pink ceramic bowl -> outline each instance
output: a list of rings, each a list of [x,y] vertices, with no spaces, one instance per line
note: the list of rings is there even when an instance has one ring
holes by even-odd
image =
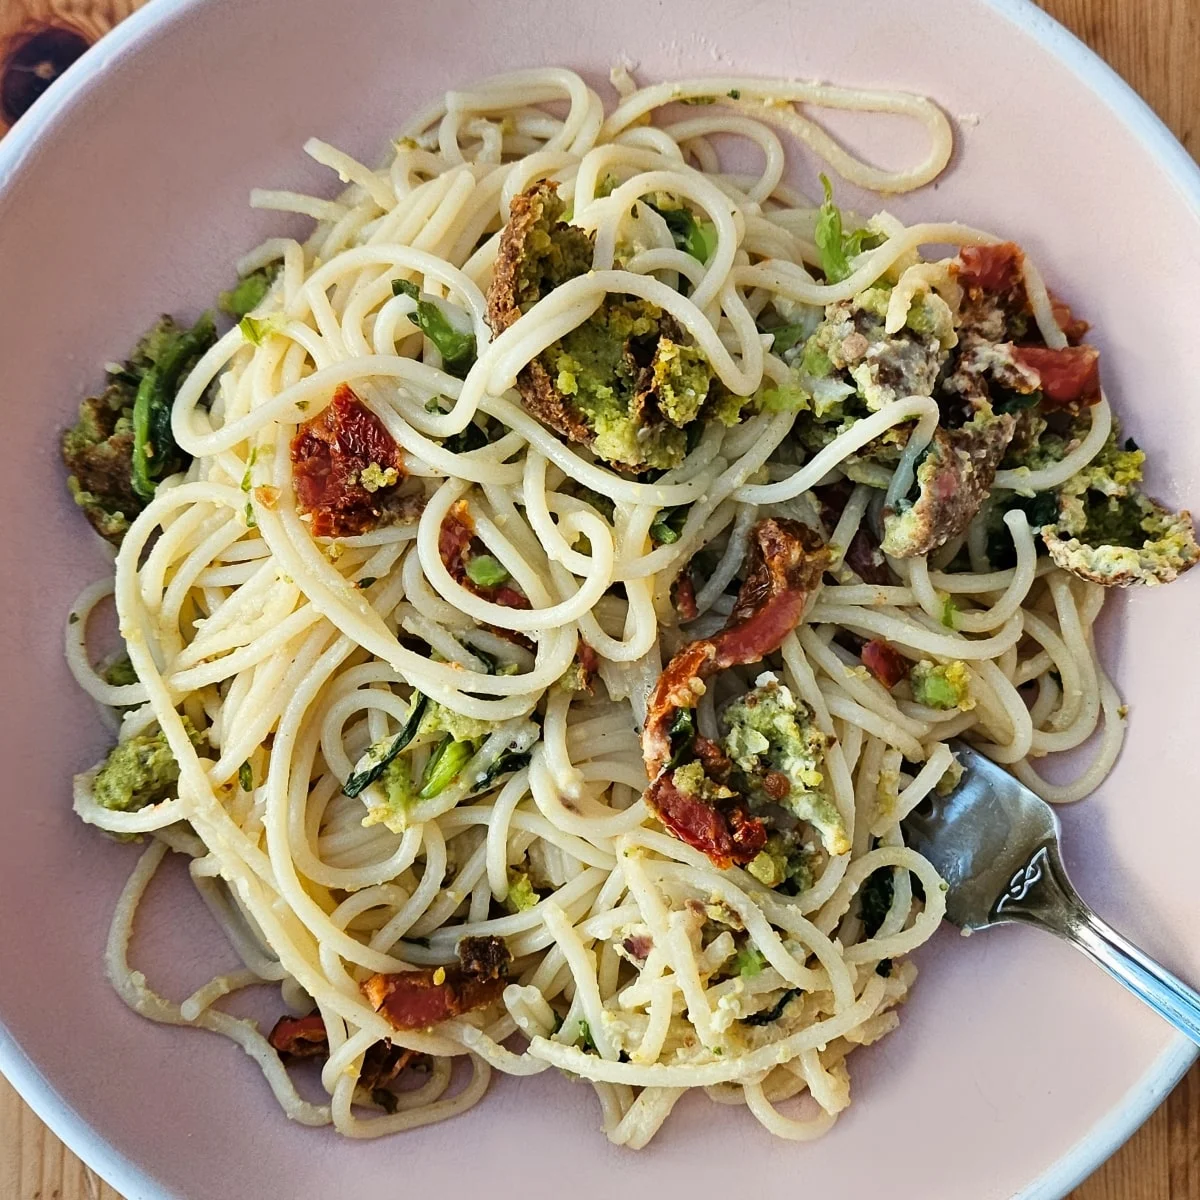
[[[64,1140],[129,1197],[221,1198],[430,1195],[609,1196],[774,1195],[793,1187],[815,1196],[941,1200],[1059,1196],[1113,1149],[1167,1092],[1192,1055],[1161,1022],[1067,949],[1024,929],[994,931],[964,942],[947,929],[921,957],[922,976],[898,1033],[854,1057],[854,1106],[827,1139],[807,1147],[776,1143],[747,1116],[687,1102],[647,1152],[613,1150],[600,1135],[591,1090],[552,1076],[501,1084],[469,1116],[397,1139],[360,1145],[286,1123],[253,1065],[225,1040],[149,1024],[126,1011],[104,981],[100,958],[111,907],[137,851],[106,842],[70,814],[69,776],[98,758],[107,739],[61,660],[62,617],[79,586],[106,569],[104,552],[66,497],[56,437],[100,372],[160,311],[196,312],[228,281],[232,259],[281,223],[245,205],[251,185],[332,187],[299,148],[314,133],[371,160],[407,113],[439,90],[503,69],[562,62],[601,82],[619,56],[636,61],[644,78],[733,70],[905,87],[932,94],[957,121],[958,149],[951,169],[934,188],[888,203],[901,217],[958,218],[1022,241],[1065,297],[1095,323],[1111,397],[1151,459],[1165,500],[1200,502],[1200,389],[1194,361],[1196,280],[1200,278],[1200,172],[1142,103],[1083,47],[1024,0],[642,0],[401,3],[397,0],[155,0],[83,59],[0,148],[0,346],[6,419],[0,447],[0,504],[10,556],[0,617],[0,676],[8,681],[0,748],[6,778],[0,846],[0,1066]],[[1085,897],[1183,976],[1200,980],[1196,848],[1200,843],[1196,607],[1200,573],[1177,586],[1115,599],[1104,621],[1108,661],[1131,707],[1131,734],[1118,769],[1099,795],[1064,814],[1068,863]],[[225,953],[215,932],[170,877],[134,951],[175,997],[192,990]],[[903,160],[888,123],[835,121],[854,144]]]

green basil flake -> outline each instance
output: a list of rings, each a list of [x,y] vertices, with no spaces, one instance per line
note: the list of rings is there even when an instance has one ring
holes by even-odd
[[[821,173],[820,178],[824,191],[824,201],[820,207],[814,233],[814,239],[820,258],[822,270],[828,282],[833,283],[843,280],[851,273],[845,252],[841,211],[832,202],[832,186],[827,175]]]
[[[652,540],[658,545],[671,544],[679,540],[686,521],[690,505],[683,505],[661,510],[657,520],[651,526],[649,532]]]
[[[418,798],[423,800],[433,798],[449,786],[476,752],[474,743],[467,741],[455,741],[451,735],[446,735],[432,754],[425,768],[418,793]]]
[[[481,554],[473,557],[467,562],[465,568],[468,578],[479,587],[489,589],[496,587],[505,582],[509,577],[509,572],[499,561],[489,554]]]
[[[715,250],[717,241],[715,225],[711,221],[698,219],[688,207],[667,208],[647,202],[664,220],[678,249],[683,250],[702,263],[707,263]]]
[[[1021,393],[997,388],[993,403],[994,410],[998,413],[1014,413],[1024,410],[1033,408],[1040,404],[1044,394],[1039,390],[1035,390],[1029,393]]]
[[[751,945],[747,945],[734,956],[731,966],[734,973],[744,978],[753,978],[760,974],[766,966],[767,961],[761,952],[755,947]]]
[[[672,748],[672,754],[665,769],[670,770],[681,765],[691,756],[695,737],[695,723],[693,710],[681,707],[677,712],[669,730],[670,744]]]
[[[240,486],[241,490],[245,493],[250,493],[252,484],[252,469],[255,464],[257,456],[257,447],[253,447],[248,457],[247,464]]]
[[[159,357],[141,378],[135,397],[132,414],[133,442],[131,461],[131,484],[136,494],[144,500],[152,499],[159,481],[179,463],[179,449],[171,430],[171,409],[184,368],[208,349],[216,341],[212,314],[205,312],[193,327],[172,337]]]
[[[377,753],[372,747],[363,758],[370,759],[366,766],[351,773],[342,790],[344,794],[352,798],[357,796],[368,786],[376,781],[392,761],[406,748],[416,735],[428,702],[427,696],[414,691],[414,703],[404,726],[384,751]]]
[[[365,576],[357,581],[356,587],[361,590],[365,590],[373,585],[377,582],[377,577],[369,576]]]
[[[276,328],[276,321],[270,316],[258,318],[247,315],[239,319],[238,326],[246,340],[256,346],[261,346],[263,342]]]
[[[218,304],[222,312],[235,319],[243,318],[261,303],[282,266],[282,262],[274,262],[258,269],[243,277],[232,289],[219,293]]]
[[[824,200],[820,207],[814,233],[814,240],[819,254],[822,270],[828,283],[841,282],[851,274],[850,258],[882,243],[878,232],[863,228],[857,229],[848,234],[844,232],[842,215],[832,198],[832,186],[827,176],[822,174],[820,178],[824,192]]]
[[[530,751],[506,751],[494,761],[476,783],[469,795],[473,797],[491,789],[501,778],[514,774],[530,764],[531,756]]]
[[[773,353],[780,355],[793,348],[796,344],[807,336],[805,326],[798,324],[784,324],[768,331],[772,333],[774,337],[771,349]]]
[[[473,420],[459,433],[447,437],[443,442],[443,449],[453,453],[464,453],[481,448],[489,444],[487,434]]]
[[[406,280],[392,280],[393,295],[406,295],[416,302],[414,318],[417,325],[438,351],[443,361],[443,367],[448,373],[460,378],[465,377],[476,358],[476,340],[474,332],[462,332],[454,326],[439,303],[421,298],[421,293],[416,284]]]
[[[434,344],[442,358],[446,372],[460,378],[465,377],[476,358],[476,340],[473,332],[462,332],[455,328],[437,304],[423,300],[418,302],[417,313],[418,324],[427,338]]]
[[[254,782],[252,765],[248,759],[240,767],[238,773],[239,785],[243,791],[248,793],[253,790]]]
[[[943,599],[942,603],[941,624],[951,630],[958,629],[957,618],[959,608],[952,595],[946,595]]]

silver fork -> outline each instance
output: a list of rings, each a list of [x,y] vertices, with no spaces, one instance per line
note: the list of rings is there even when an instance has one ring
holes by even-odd
[[[1002,768],[963,742],[951,744],[965,770],[959,785],[948,796],[926,799],[902,822],[908,844],[931,861],[948,885],[946,919],[971,932],[1010,922],[1029,924],[1049,931],[1071,943],[1193,1041],[1200,1045],[1200,995],[1158,964],[1103,921],[1081,900],[1065,873],[1059,849],[1060,823],[1052,808]]]

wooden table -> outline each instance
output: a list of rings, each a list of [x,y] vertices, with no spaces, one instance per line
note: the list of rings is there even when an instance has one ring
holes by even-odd
[[[1200,154],[1200,0],[1041,0],[1043,6],[1101,54],[1146,98],[1194,156]],[[1130,1142],[1071,1195],[1070,1200],[1200,1200],[1200,1067],[1199,1063]],[[0,1078],[0,1200],[120,1200],[118,1194],[102,1182],[57,1140],[21,1101],[4,1080]],[[0,7],[21,2],[25,0],[0,0]]]

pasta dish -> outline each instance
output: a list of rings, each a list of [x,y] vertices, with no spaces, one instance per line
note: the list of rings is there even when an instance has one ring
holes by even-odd
[[[116,555],[112,574],[84,590],[65,626],[69,665],[113,727],[114,749],[74,781],[74,809],[89,825],[142,847],[113,919],[105,966],[122,999],[146,1018],[227,1035],[255,1059],[288,1117],[362,1138],[410,1129],[460,1113],[482,1099],[494,1071],[522,1077],[554,1068],[593,1085],[608,1139],[642,1148],[689,1088],[748,1111],[774,1135],[801,1141],[823,1134],[850,1102],[849,1054],[891,1032],[917,972],[910,956],[940,925],[946,889],[931,864],[904,844],[904,817],[962,774],[948,742],[963,735],[1051,802],[1072,802],[1096,788],[1119,755],[1125,714],[1091,638],[1108,587],[1168,583],[1200,557],[1190,521],[1142,491],[1143,454],[1111,415],[1088,330],[1015,243],[955,221],[905,225],[883,209],[865,219],[835,202],[835,183],[892,195],[932,182],[950,161],[951,126],[935,103],[916,95],[743,77],[639,85],[617,68],[611,105],[568,69],[535,69],[451,92],[412,116],[376,170],[315,139],[304,149],[342,180],[337,198],[257,191],[254,204],[314,219],[307,241],[275,237],[241,260],[237,284],[192,325],[164,316],[109,373],[61,441],[72,495]],[[168,854],[179,856],[241,963],[182,1000],[158,994],[129,956],[138,903]],[[811,115],[824,107],[917,122],[928,137],[925,161],[892,173],[851,156]],[[227,996],[274,987],[272,1029],[229,1014]],[[105,644],[92,615],[112,602],[121,644]],[[1042,759],[1076,749],[1068,782]]]

